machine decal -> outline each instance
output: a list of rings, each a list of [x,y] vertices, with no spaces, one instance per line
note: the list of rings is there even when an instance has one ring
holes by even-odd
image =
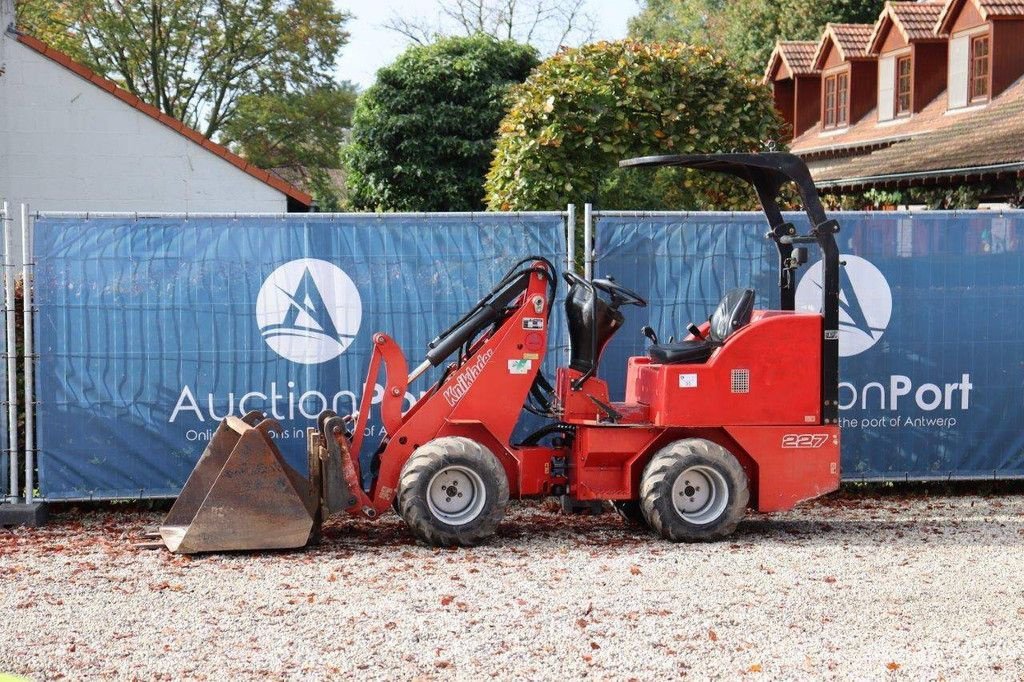
[[[545,342],[544,336],[538,332],[531,332],[526,335],[523,343],[525,350],[530,351],[537,352],[544,348]]]
[[[523,359],[526,360],[539,360],[540,358],[539,354],[537,353],[524,353],[523,355]]]
[[[786,434],[782,436],[781,448],[798,449],[814,449],[822,447],[828,440],[828,434],[819,434],[810,433],[806,434]]]
[[[532,330],[540,330],[544,329],[544,318],[523,317],[522,324],[523,329]]]
[[[698,385],[698,378],[696,373],[686,373],[684,374],[680,374],[678,382],[679,388],[696,388]]]
[[[524,375],[529,373],[532,368],[532,360],[523,358],[525,359],[508,359],[508,373],[514,375]]]
[[[450,406],[455,406],[468,391],[491,358],[494,354],[494,349],[488,349],[487,351],[481,352],[480,356],[468,363],[463,371],[458,374],[453,383],[444,390],[443,395]]]

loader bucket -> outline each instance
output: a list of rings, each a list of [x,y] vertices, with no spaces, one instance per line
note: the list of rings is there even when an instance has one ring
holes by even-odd
[[[278,423],[257,413],[251,413],[242,418],[229,416],[220,424],[167,516],[159,528],[159,534],[167,548],[176,553],[194,553],[223,551],[298,548],[306,545],[310,538],[319,501],[308,481],[285,461],[270,436],[270,430],[282,431]]]

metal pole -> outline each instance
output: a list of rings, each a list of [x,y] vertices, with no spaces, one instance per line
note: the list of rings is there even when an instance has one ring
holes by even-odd
[[[22,229],[23,277],[23,316],[25,403],[25,485],[24,496],[26,504],[33,503],[34,477],[34,383],[33,306],[32,302],[33,280],[32,275],[33,265],[32,232],[30,222],[29,208],[27,204],[21,204]]]
[[[584,226],[584,233],[583,237],[584,243],[584,278],[588,281],[592,279],[593,259],[593,212],[591,203],[585,203]]]
[[[12,228],[13,219],[10,215],[8,202],[4,201],[3,207],[4,280],[5,294],[6,358],[8,414],[8,449],[10,474],[9,485],[9,495],[14,500],[18,495],[18,462],[17,457],[18,447],[17,412],[17,374],[15,290],[15,264],[13,258]]]
[[[568,272],[575,272],[575,229],[576,209],[575,204],[570,203],[567,207],[567,260],[566,264]]]

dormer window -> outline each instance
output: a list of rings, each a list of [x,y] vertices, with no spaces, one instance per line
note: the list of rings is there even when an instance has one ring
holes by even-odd
[[[990,52],[989,47],[990,43],[988,34],[972,38],[970,57],[970,99],[972,103],[985,101],[989,98]]]
[[[905,56],[897,59],[896,64],[896,77],[895,100],[894,104],[896,116],[905,116],[911,114],[911,101],[912,81],[911,56]]]
[[[833,129],[848,126],[849,118],[849,72],[844,72],[825,77],[825,85],[823,98],[824,108],[824,129]]]

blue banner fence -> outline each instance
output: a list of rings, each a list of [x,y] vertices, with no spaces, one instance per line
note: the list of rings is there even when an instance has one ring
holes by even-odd
[[[841,227],[838,240],[843,259],[840,329],[842,468],[845,480],[932,480],[1024,477],[1024,341],[1024,211],[916,212],[835,213]],[[646,342],[638,330],[648,323],[664,338],[684,336],[687,323],[706,320],[724,292],[732,287],[754,287],[758,306],[778,307],[778,257],[774,244],[765,238],[766,225],[760,213],[653,213],[595,212],[593,218],[595,276],[614,275],[619,282],[650,299],[648,309],[627,308],[625,327],[612,341],[602,361],[601,375],[610,382],[613,398],[623,390],[626,357],[644,353]],[[820,308],[820,266],[813,246],[808,266],[802,267],[797,292],[797,308]],[[802,232],[808,229],[803,215],[787,215]]]
[[[279,444],[286,457],[304,471],[303,432],[320,408],[355,409],[369,356],[369,337],[376,330],[393,335],[415,365],[429,340],[487,291],[517,258],[538,253],[564,268],[573,250],[565,212],[527,214],[164,216],[39,214],[34,222],[35,342],[23,351],[37,375],[24,396],[39,424],[38,447],[26,442],[23,463],[38,451],[39,491],[46,500],[174,497],[222,416],[262,408],[286,426]],[[1024,211],[838,213],[845,259],[841,340],[843,467],[847,481],[1024,477],[1024,436],[1018,424],[1024,401],[1024,360],[1019,335],[1024,326]],[[652,301],[648,309],[627,311],[627,326],[611,343],[600,372],[620,397],[626,356],[645,352],[639,326],[650,323],[664,338],[707,316],[723,292],[734,285],[755,287],[759,305],[777,306],[777,256],[759,213],[594,213],[592,267],[597,275],[611,274]],[[798,305],[813,307],[816,302],[814,251],[798,285]],[[558,306],[547,370],[564,361],[567,339]],[[4,260],[11,275],[33,264],[8,253]],[[410,389],[409,404],[435,375],[430,374]]]
[[[35,221],[38,381],[38,483],[45,500],[175,497],[221,417],[258,408],[281,421],[285,433],[276,440],[285,458],[305,472],[305,430],[323,408],[349,413],[356,410],[370,357],[372,333],[382,330],[395,338],[408,356],[410,368],[419,364],[429,341],[490,290],[515,262],[528,255],[545,256],[561,270],[567,261],[565,213],[504,214],[298,214],[271,216],[161,216],[155,217],[40,214]],[[550,367],[562,362],[567,336],[558,313],[552,319]],[[413,404],[440,370],[433,370],[410,387],[405,406]],[[373,448],[380,439],[380,425],[371,421],[367,442]]]

